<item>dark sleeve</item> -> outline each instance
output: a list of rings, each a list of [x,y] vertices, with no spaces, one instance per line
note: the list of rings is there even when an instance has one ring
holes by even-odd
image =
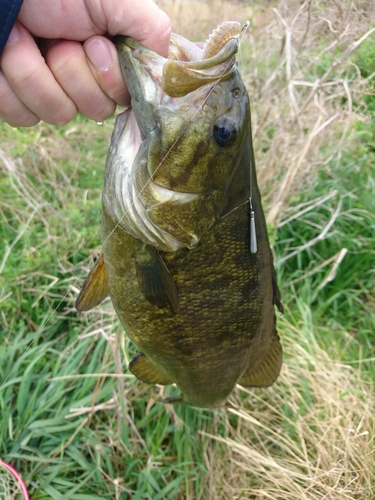
[[[23,2],[23,0],[0,0],[0,54],[1,54],[7,41],[12,28],[15,22]]]

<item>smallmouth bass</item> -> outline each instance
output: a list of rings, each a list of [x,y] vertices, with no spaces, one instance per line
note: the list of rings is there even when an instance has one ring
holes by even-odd
[[[92,309],[109,295],[127,334],[140,351],[128,367],[137,378],[149,384],[176,384],[183,395],[170,402],[181,402],[200,407],[219,408],[225,404],[235,385],[267,387],[277,379],[282,364],[282,350],[276,328],[275,305],[282,310],[256,175],[252,139],[249,99],[235,60],[241,29],[239,23],[223,23],[211,34],[203,49],[178,35],[172,35],[168,60],[128,37],[116,37],[123,75],[131,96],[131,107],[117,117],[106,164],[102,201],[103,255],[87,277],[76,303],[77,311]]]

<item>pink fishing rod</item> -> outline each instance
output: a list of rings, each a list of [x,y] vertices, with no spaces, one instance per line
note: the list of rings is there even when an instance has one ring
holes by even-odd
[[[2,467],[8,471],[15,479],[23,495],[24,500],[29,500],[29,495],[25,484],[21,476],[16,469],[15,469],[9,464],[0,459],[0,467]]]

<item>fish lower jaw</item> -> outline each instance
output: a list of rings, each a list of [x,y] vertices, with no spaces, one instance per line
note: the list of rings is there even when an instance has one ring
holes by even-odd
[[[198,193],[183,192],[172,190],[161,185],[157,183],[150,178],[147,183],[147,185],[143,187],[142,191],[144,190],[148,199],[147,204],[151,209],[151,207],[163,204],[168,203],[175,205],[182,205],[196,200],[203,195]]]

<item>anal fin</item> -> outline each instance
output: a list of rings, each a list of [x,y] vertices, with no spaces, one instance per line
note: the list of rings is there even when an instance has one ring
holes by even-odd
[[[95,264],[93,268],[88,275],[83,285],[75,304],[77,311],[81,312],[90,310],[101,303],[109,294],[108,273],[104,261],[103,254]]]
[[[129,369],[138,379],[148,384],[154,384],[169,385],[173,383],[170,379],[157,368],[145,354],[139,352],[132,360],[129,365]]]
[[[282,347],[280,343],[279,337],[275,329],[270,347],[261,363],[254,367],[250,366],[238,383],[244,386],[261,387],[266,387],[270,386],[275,382],[279,375],[282,363]]]

